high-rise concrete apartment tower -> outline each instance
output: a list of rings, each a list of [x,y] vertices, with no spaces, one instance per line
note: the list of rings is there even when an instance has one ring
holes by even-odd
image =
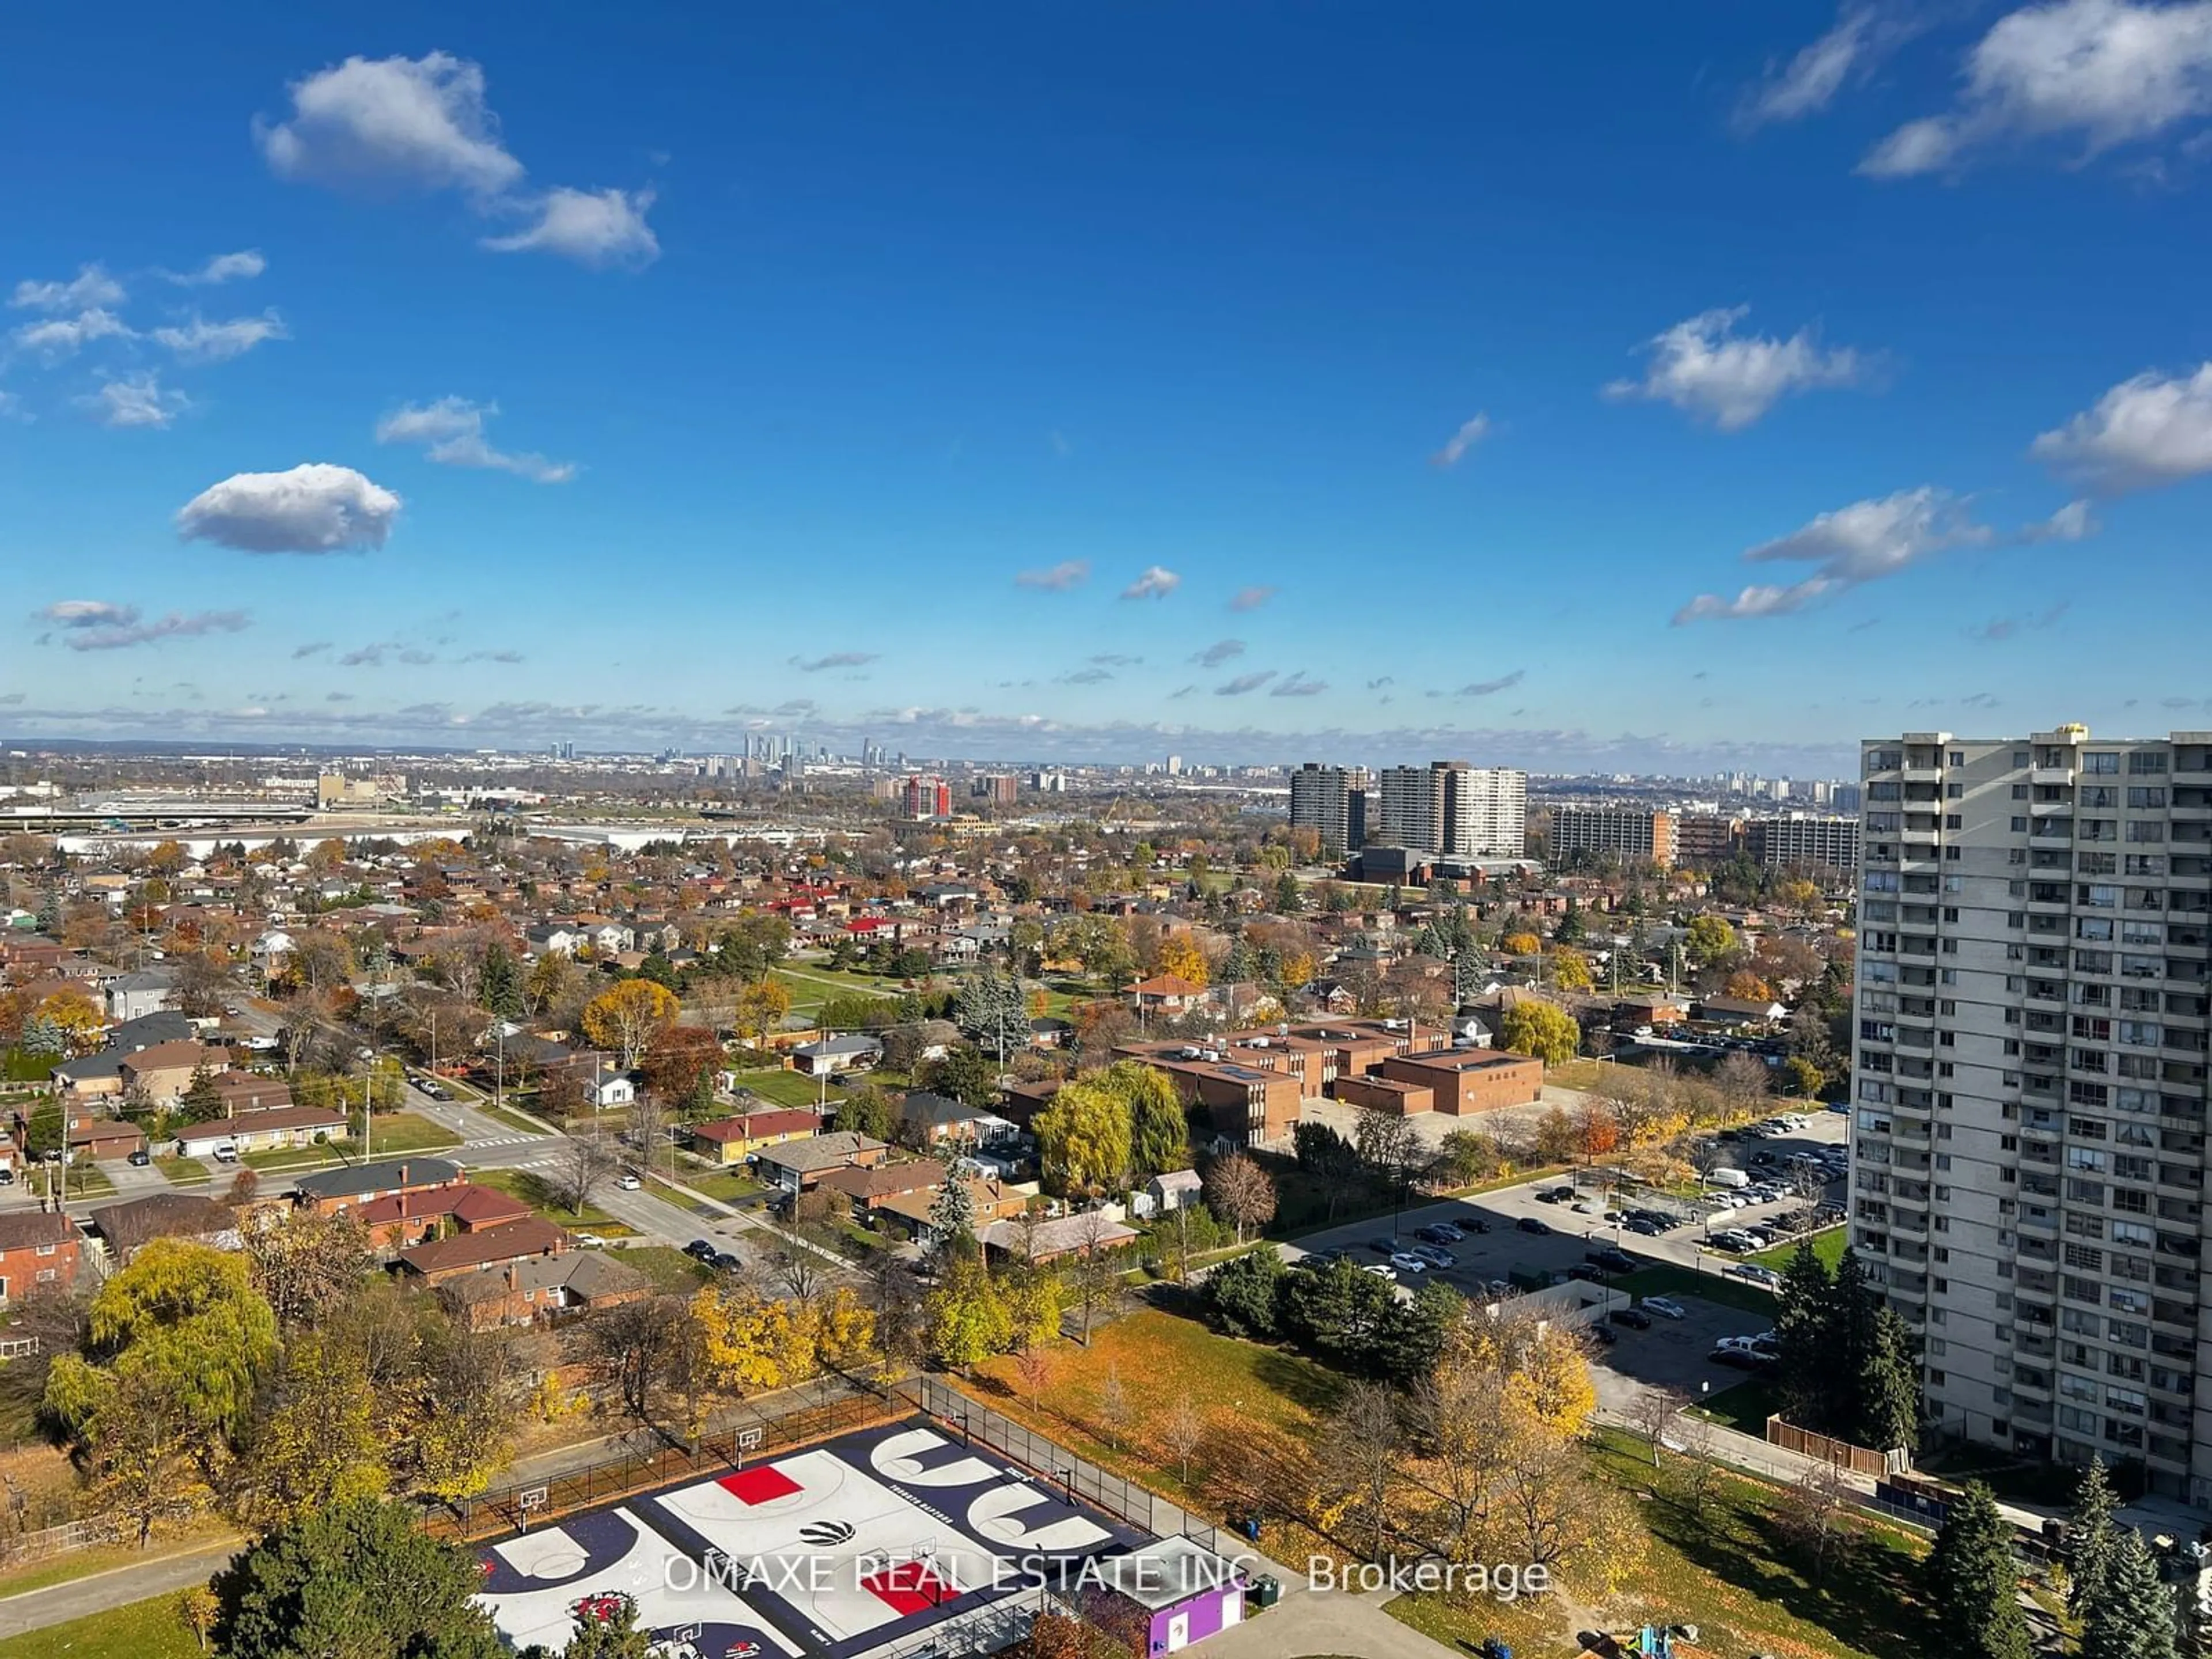
[[[1368,778],[1365,769],[1334,767],[1310,762],[1291,773],[1290,823],[1293,828],[1312,828],[1319,834],[1324,852],[1339,856],[1358,850],[1365,844]]]
[[[1403,847],[1460,860],[1519,859],[1525,852],[1527,774],[1514,769],[1475,769],[1466,762],[1437,761],[1425,768],[1387,768],[1379,774],[1372,799],[1368,840],[1381,845]]]
[[[2141,1458],[2156,1492],[2212,1504],[2212,1297],[2199,1285],[2207,1242],[2208,936],[2212,934],[2212,732],[2177,732],[2162,739],[2099,740],[2078,726],[1990,742],[1925,732],[1865,743],[1850,1204],[1852,1243],[1922,1340],[1927,1406],[1945,1429],[2033,1456]]]

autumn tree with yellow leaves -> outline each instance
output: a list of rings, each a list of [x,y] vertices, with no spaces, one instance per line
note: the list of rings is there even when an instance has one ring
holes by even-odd
[[[653,981],[640,978],[623,981],[592,1000],[582,1010],[581,1021],[586,1034],[595,1045],[617,1052],[623,1070],[633,1068],[655,1034],[675,1021],[680,1007],[675,994]]]

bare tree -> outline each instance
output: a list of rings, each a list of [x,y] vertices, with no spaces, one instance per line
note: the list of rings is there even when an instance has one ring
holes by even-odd
[[[593,1129],[566,1135],[556,1152],[552,1170],[556,1190],[572,1212],[580,1217],[595,1193],[612,1174],[620,1161],[613,1144],[599,1131]]]
[[[1759,1108],[1770,1091],[1770,1072],[1762,1060],[1741,1051],[1728,1054],[1712,1073],[1712,1083],[1733,1110],[1746,1115]]]
[[[1188,1393],[1179,1393],[1158,1432],[1164,1448],[1177,1460],[1182,1483],[1187,1488],[1190,1484],[1192,1459],[1207,1433],[1205,1421]]]
[[[1682,1461],[1680,1479],[1682,1498],[1693,1517],[1700,1517],[1719,1478],[1720,1471],[1716,1458],[1717,1427],[1708,1417],[1685,1413],[1675,1425],[1674,1437],[1680,1449]]]
[[[667,1378],[670,1359],[679,1349],[680,1328],[690,1322],[690,1310],[680,1297],[653,1297],[616,1305],[586,1322],[586,1333],[595,1366],[615,1386],[624,1407],[642,1420],[651,1422],[654,1392]]]
[[[622,1138],[644,1169],[650,1170],[656,1157],[666,1144],[667,1114],[659,1096],[649,1090],[638,1092],[628,1109]]]
[[[1039,1406],[1042,1390],[1049,1379],[1050,1367],[1048,1357],[1040,1346],[1024,1347],[1016,1357],[1016,1370],[1033,1409]]]
[[[1396,1393],[1385,1383],[1357,1380],[1346,1388],[1316,1453],[1324,1480],[1349,1498],[1352,1507],[1364,1518],[1370,1533],[1368,1559],[1380,1560],[1387,1557],[1390,1516],[1390,1492],[1407,1452],[1407,1436]]]
[[[1088,1347],[1095,1315],[1117,1299],[1120,1287],[1119,1271],[1108,1251],[1107,1238],[1113,1223],[1100,1212],[1091,1210],[1079,1218],[1075,1228],[1078,1247],[1070,1280],[1081,1315],[1081,1340]]]
[[[1273,1180],[1255,1160],[1241,1152],[1233,1152],[1213,1162],[1205,1176],[1205,1189],[1209,1203],[1235,1225],[1238,1244],[1244,1243],[1249,1229],[1262,1228],[1276,1213],[1277,1196]]]
[[[1837,1465],[1823,1462],[1810,1464],[1798,1480],[1782,1492],[1776,1510],[1776,1521],[1784,1533],[1812,1559],[1814,1582],[1822,1582],[1830,1560],[1847,1548],[1852,1537],[1845,1519],[1850,1491]]]
[[[1647,1387],[1637,1395],[1629,1412],[1631,1424],[1648,1443],[1655,1468],[1659,1466],[1662,1443],[1673,1438],[1675,1426],[1688,1407],[1688,1397],[1674,1389]]]
[[[1118,1364],[1110,1364],[1101,1389],[1098,1407],[1099,1419],[1109,1444],[1119,1451],[1123,1437],[1133,1419],[1133,1410],[1120,1375]]]

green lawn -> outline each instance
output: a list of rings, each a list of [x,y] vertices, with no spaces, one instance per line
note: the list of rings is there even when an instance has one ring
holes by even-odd
[[[0,1640],[0,1659],[202,1659],[201,1644],[178,1617],[179,1594],[172,1593],[117,1607],[91,1616]]]
[[[470,1171],[469,1178],[473,1183],[501,1191],[525,1202],[541,1215],[563,1227],[590,1231],[609,1238],[635,1237],[635,1231],[595,1205],[586,1205],[580,1212],[571,1209],[547,1180],[532,1171],[507,1169],[481,1169]]]
[[[625,1246],[617,1257],[623,1263],[647,1274],[663,1291],[687,1296],[713,1279],[713,1271],[671,1245],[641,1246]]]
[[[415,1113],[402,1111],[377,1115],[373,1125],[370,1149],[376,1158],[405,1153],[444,1151],[460,1146],[464,1137]],[[350,1155],[357,1155],[357,1150],[348,1141],[337,1143]]]
[[[1849,1245],[1849,1227],[1839,1224],[1810,1236],[1816,1258],[1832,1274]],[[1795,1254],[1800,1241],[1795,1239],[1750,1256],[1748,1260],[1770,1267],[1778,1272],[1785,1268]]]
[[[1773,1294],[1745,1280],[1701,1273],[1671,1264],[1655,1264],[1611,1280],[1612,1287],[1640,1297],[1647,1295],[1696,1296],[1712,1303],[1756,1313],[1771,1318],[1777,1310]]]
[[[533,1135],[543,1135],[549,1133],[542,1123],[510,1109],[497,1107],[486,1103],[477,1108],[482,1114],[503,1126],[519,1132]]]
[[[64,1196],[70,1200],[112,1195],[116,1189],[111,1178],[95,1165],[88,1162],[70,1165],[66,1174]]]
[[[1766,1419],[1780,1410],[1781,1398],[1778,1384],[1770,1376],[1755,1376],[1711,1395],[1693,1409],[1719,1424],[1765,1440]]]
[[[778,1068],[744,1071],[735,1073],[737,1085],[778,1105],[813,1109],[819,1106],[824,1092],[819,1082],[794,1071]],[[834,1107],[840,1093],[834,1089],[827,1091],[829,1103]]]
[[[728,1204],[736,1204],[762,1194],[763,1188],[740,1168],[709,1170],[700,1166],[679,1169],[675,1178],[685,1188]]]
[[[207,1184],[211,1179],[204,1165],[196,1159],[173,1156],[155,1158],[155,1164],[173,1185],[181,1187]]]

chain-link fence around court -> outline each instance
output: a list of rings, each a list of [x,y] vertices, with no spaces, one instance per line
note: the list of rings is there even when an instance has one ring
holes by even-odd
[[[1217,1553],[1224,1547],[1218,1527],[1171,1500],[1079,1456],[1051,1439],[995,1411],[933,1376],[916,1376],[901,1385],[899,1391],[927,1414],[959,1434],[963,1440],[985,1446],[1071,1498],[1153,1536],[1186,1535]]]

